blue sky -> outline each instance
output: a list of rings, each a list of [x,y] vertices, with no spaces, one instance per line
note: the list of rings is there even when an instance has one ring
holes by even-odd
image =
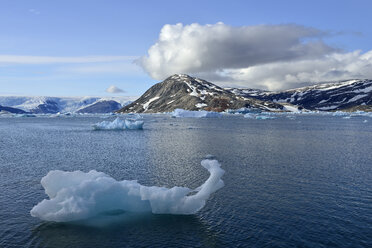
[[[206,65],[208,70],[203,67],[206,62],[201,61],[202,65],[200,70],[181,61],[179,67],[171,68],[165,63],[161,73],[154,68],[156,61],[164,61],[164,54],[154,57],[147,52],[158,40],[160,32],[167,23],[173,27],[172,35],[177,23],[183,23],[175,34],[185,34],[187,26],[195,22],[199,25],[191,29],[203,32],[205,25],[223,22],[229,31],[237,27],[270,25],[296,25],[303,29],[314,28],[319,33],[295,37],[305,43],[307,39],[315,39],[331,47],[318,56],[325,56],[337,52],[344,56],[343,60],[354,60],[346,65],[352,68],[362,60],[370,66],[369,58],[361,57],[371,49],[372,34],[370,13],[372,2],[359,0],[349,1],[263,1],[117,1],[111,0],[39,1],[1,0],[0,5],[0,95],[44,95],[53,96],[112,95],[104,90],[113,85],[125,91],[122,95],[140,95],[149,87],[163,78],[168,72],[191,73],[223,85],[235,85],[250,87],[284,88],[304,83],[308,77],[300,77],[298,71],[285,73],[287,85],[275,83],[281,78],[270,77],[267,81],[256,75],[258,70],[267,72],[269,63],[271,72],[275,62],[277,70],[289,64],[278,64],[278,60],[269,60],[263,66],[260,62],[256,64],[238,63],[240,67],[230,68],[223,63],[216,68]],[[309,58],[296,56],[295,60],[307,65],[298,69],[312,75],[309,71]],[[330,79],[328,71],[317,75],[318,81]],[[136,64],[132,61],[142,56],[148,56],[148,59]],[[354,68],[342,76],[349,77],[357,75]],[[360,50],[360,54],[353,57],[345,55]],[[177,52],[185,47],[174,48],[177,43],[169,51]],[[168,52],[168,41],[161,44]],[[217,76],[230,75],[219,81]],[[332,71],[333,75],[338,75],[339,69]],[[209,34],[213,36],[216,29],[211,29]],[[199,39],[200,46],[208,45]],[[255,75],[248,67],[255,67]],[[314,60],[322,57],[311,58],[313,67]],[[264,32],[272,32],[270,27]],[[360,73],[364,77],[370,74]],[[224,46],[217,49],[224,50]],[[244,74],[244,78],[237,76]],[[276,36],[271,36],[274,41]]]

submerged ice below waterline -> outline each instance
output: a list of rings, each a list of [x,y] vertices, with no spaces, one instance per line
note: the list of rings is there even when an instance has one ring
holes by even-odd
[[[193,214],[202,209],[212,193],[223,187],[224,183],[221,178],[224,174],[224,170],[220,168],[220,163],[216,160],[206,159],[201,162],[202,166],[209,171],[210,175],[208,179],[199,187],[193,190],[186,187],[176,187],[170,188],[151,186],[144,186],[135,181],[127,181],[129,180],[117,181],[104,173],[93,170],[86,173],[80,171],[66,172],[57,170],[51,171],[44,177],[42,178],[41,183],[50,199],[45,199],[31,209],[31,215],[47,221],[66,222],[85,219],[95,216],[99,214],[118,210],[132,212],[151,212],[155,214],[179,214],[184,215]]]

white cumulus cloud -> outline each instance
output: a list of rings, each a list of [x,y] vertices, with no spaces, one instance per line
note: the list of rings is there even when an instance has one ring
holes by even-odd
[[[106,92],[109,93],[115,94],[120,93],[124,93],[125,91],[117,87],[117,86],[112,85],[106,89]]]
[[[184,25],[180,24],[172,25],[165,25],[161,30],[158,41],[150,47],[146,56],[142,56],[137,62],[154,79],[162,80],[168,76],[177,73],[185,73],[201,77],[223,85],[230,85],[263,88],[273,90],[300,86],[306,84],[330,80],[371,77],[371,52],[363,54],[359,51],[346,53],[323,42],[321,38],[328,34],[318,29],[291,24],[287,25],[263,25],[234,27],[220,23],[210,25],[202,25],[198,24]]]
[[[246,86],[254,88],[262,88],[270,90],[277,90],[294,88],[316,83],[350,79],[359,79],[372,78],[372,50],[366,53],[361,53],[361,51],[357,51],[345,53],[335,53],[316,59],[305,59],[297,61],[281,62],[277,62],[254,66],[247,68],[228,70],[224,71],[225,78],[219,79],[220,82],[228,82],[230,78],[230,84],[234,86]]]

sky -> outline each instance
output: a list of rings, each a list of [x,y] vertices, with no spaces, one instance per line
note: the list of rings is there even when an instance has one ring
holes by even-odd
[[[0,0],[0,95],[59,96],[111,96],[116,95],[139,96],[154,84],[175,73],[185,73],[202,78],[222,86],[255,88],[278,90],[298,87],[314,83],[355,78],[372,78],[372,34],[370,13],[372,1],[362,0],[292,1],[288,0],[224,1],[173,1],[72,0],[57,1],[15,0]]]

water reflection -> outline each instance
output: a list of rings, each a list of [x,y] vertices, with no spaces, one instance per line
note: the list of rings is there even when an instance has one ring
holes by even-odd
[[[65,223],[43,222],[32,231],[31,247],[131,247],[162,247],[166,246],[171,247],[182,247],[182,245],[189,247],[217,247],[221,246],[217,233],[206,223],[197,216],[165,215],[125,213],[117,214],[113,213],[109,215],[102,215],[94,218],[79,222]]]

